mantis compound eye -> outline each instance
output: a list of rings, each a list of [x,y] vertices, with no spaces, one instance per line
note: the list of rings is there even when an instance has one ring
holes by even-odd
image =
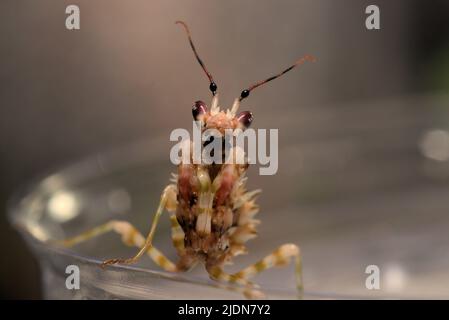
[[[247,111],[243,111],[237,115],[237,120],[241,123],[244,128],[248,128],[251,124],[253,120],[253,115],[251,112]]]
[[[196,101],[192,108],[192,113],[194,120],[199,120],[201,116],[207,113],[207,107],[205,103],[201,101]]]

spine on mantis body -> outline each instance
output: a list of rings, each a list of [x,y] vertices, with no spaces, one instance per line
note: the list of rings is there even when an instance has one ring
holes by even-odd
[[[259,221],[253,218],[258,211],[258,207],[255,203],[255,198],[259,190],[248,192],[246,186],[245,168],[240,168],[234,165],[224,165],[211,182],[210,171],[205,167],[181,166],[178,170],[178,175],[174,175],[173,181],[177,181],[178,189],[178,199],[179,203],[176,215],[180,225],[185,233],[186,248],[202,251],[210,255],[214,253],[218,254],[226,252],[222,257],[224,262],[228,261],[231,257],[246,252],[245,242],[256,237],[256,227]]]
[[[260,190],[256,190],[248,192],[246,189],[246,177],[243,176],[238,180],[236,185],[232,191],[231,196],[234,200],[233,208],[234,214],[233,213],[234,222],[233,226],[227,231],[228,235],[230,247],[230,254],[233,256],[246,253],[245,243],[249,240],[255,238],[257,235],[256,227],[261,222],[253,217],[259,212],[259,207],[255,202],[255,198],[260,192]]]

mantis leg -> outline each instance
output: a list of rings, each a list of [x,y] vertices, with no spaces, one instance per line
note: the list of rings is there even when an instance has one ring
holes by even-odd
[[[156,212],[154,216],[152,224],[149,232],[145,240],[139,245],[141,248],[136,255],[131,258],[125,259],[110,259],[103,262],[103,266],[120,263],[123,264],[131,264],[136,263],[147,251],[152,252],[151,249],[155,247],[153,247],[152,243],[154,236],[160,218],[165,208],[169,211],[174,211],[176,207],[177,203],[176,196],[176,185],[168,185],[164,190],[161,196],[161,199]],[[156,257],[163,257],[161,254]]]
[[[87,231],[75,237],[58,242],[66,247],[70,247],[93,238],[102,234],[113,231],[122,236],[121,237],[124,244],[131,246],[141,247],[145,244],[145,239],[137,229],[127,221],[111,220],[111,221]],[[166,271],[174,272],[178,271],[178,267],[156,248],[153,246],[147,250],[147,253],[156,264]]]
[[[284,244],[278,248],[270,254],[257,262],[251,265],[232,275],[234,277],[241,279],[248,279],[265,270],[276,266],[280,266],[288,264],[290,258],[293,258],[295,263],[295,268],[296,284],[298,291],[302,294],[303,289],[302,272],[302,261],[299,247],[293,244]]]
[[[123,263],[127,264],[134,263],[145,253],[147,253],[157,265],[167,271],[180,271],[180,269],[156,248],[152,244],[152,242],[159,219],[164,209],[172,211],[176,208],[176,188],[173,184],[165,188],[163,193],[149,233],[146,240],[137,229],[128,222],[113,220],[104,224],[87,231],[75,237],[61,241],[57,243],[67,247],[70,247],[110,231],[114,231],[122,236],[122,240],[125,244],[141,248],[137,254],[132,259],[110,259],[103,262],[102,266],[119,263]]]
[[[221,282],[226,282],[230,284],[237,284],[243,287],[225,287],[225,288],[243,293],[247,298],[252,299],[264,298],[265,296],[261,291],[257,290],[258,287],[259,286],[242,277],[237,277],[237,276],[226,273],[221,267],[217,266],[206,266],[207,271],[211,279]]]

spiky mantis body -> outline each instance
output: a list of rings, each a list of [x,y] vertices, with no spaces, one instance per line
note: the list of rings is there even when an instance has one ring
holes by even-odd
[[[264,296],[249,279],[263,270],[288,263],[290,258],[294,259],[298,290],[302,291],[302,280],[301,261],[299,248],[293,244],[286,244],[281,246],[266,257],[234,274],[226,273],[223,268],[225,264],[230,263],[234,257],[247,252],[245,243],[256,236],[256,228],[259,222],[255,217],[258,211],[255,199],[260,190],[246,191],[246,172],[248,164],[229,163],[195,164],[195,161],[184,161],[179,164],[177,172],[163,192],[149,232],[146,238],[132,225],[124,221],[111,221],[73,238],[62,241],[64,246],[72,246],[109,231],[114,231],[122,236],[122,240],[125,244],[140,247],[138,253],[130,259],[112,259],[104,261],[102,267],[118,263],[127,264],[134,263],[147,253],[152,260],[166,271],[177,272],[187,271],[198,262],[202,262],[211,278],[218,281],[240,285],[236,290],[242,291],[247,297],[254,298]],[[309,55],[298,60],[295,64],[278,74],[263,81],[258,82],[243,91],[228,111],[220,110],[218,103],[217,86],[198,55],[192,41],[186,23],[178,22],[183,25],[188,35],[191,46],[198,61],[204,70],[210,81],[210,89],[213,94],[210,112],[203,102],[197,100],[192,110],[194,118],[200,125],[202,130],[215,129],[223,136],[227,135],[226,130],[245,129],[252,123],[253,115],[247,111],[237,114],[241,101],[248,96],[251,90],[282,75],[307,60],[313,60]],[[176,263],[172,262],[152,244],[157,225],[164,210],[168,211],[170,215],[173,244],[177,251],[179,259]],[[236,147],[229,151],[235,155],[244,151]],[[189,141],[188,148],[194,149],[193,142]],[[206,140],[204,146],[211,142]]]
[[[175,177],[173,188],[177,189],[177,199],[176,218],[184,234],[184,248],[177,249],[179,254],[184,252],[203,261],[208,269],[223,265],[237,255],[246,252],[245,242],[254,237],[256,233],[256,224],[259,222],[252,217],[259,211],[254,199],[260,191],[247,192],[245,175],[248,164],[193,164],[193,158],[190,164],[181,163],[178,168],[178,173]],[[236,129],[240,124],[236,119],[234,115],[229,112],[218,111],[218,97],[215,96],[212,103],[212,109],[198,117],[201,121],[203,131],[209,129],[216,129],[223,133],[227,129]],[[193,143],[189,142],[192,150]]]

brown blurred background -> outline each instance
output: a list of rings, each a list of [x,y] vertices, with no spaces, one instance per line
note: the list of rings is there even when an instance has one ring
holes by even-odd
[[[406,95],[449,92],[449,2],[444,0],[359,1],[239,0],[220,1],[88,0],[61,1],[3,0],[0,4],[0,152],[0,205],[0,245],[2,257],[0,265],[0,298],[40,298],[39,277],[36,263],[20,238],[9,226],[6,219],[7,200],[15,190],[35,177],[83,157],[122,144],[154,135],[168,135],[171,129],[184,126],[190,118],[191,103],[199,98],[209,102],[208,82],[191,53],[184,33],[173,21],[181,19],[189,23],[199,52],[218,83],[222,105],[229,105],[243,88],[278,71],[306,53],[316,55],[318,62],[313,65],[306,65],[252,94],[245,104],[253,109],[259,127],[275,127],[276,115],[283,113],[298,117],[317,109],[361,101],[373,101]],[[368,32],[365,27],[365,7],[370,4],[378,5],[381,12],[381,30]],[[70,4],[78,4],[81,12],[81,30],[70,31],[65,28],[65,7]]]

